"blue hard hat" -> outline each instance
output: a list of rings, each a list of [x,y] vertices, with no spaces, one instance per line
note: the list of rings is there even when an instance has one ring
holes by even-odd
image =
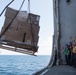
[[[72,44],[72,42],[69,42],[69,44]]]
[[[68,46],[68,44],[65,44],[65,46]]]

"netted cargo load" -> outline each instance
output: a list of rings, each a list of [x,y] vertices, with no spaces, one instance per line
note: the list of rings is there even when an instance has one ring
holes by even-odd
[[[16,50],[18,48],[27,49],[27,51],[33,51],[34,53],[37,52],[38,46],[38,42],[39,38],[38,34],[39,36],[39,28],[40,30],[39,21],[40,17],[41,16],[30,13],[27,13],[27,11],[19,11],[20,12],[17,14],[17,13],[18,11],[18,10],[13,9],[8,7],[5,13],[5,21],[1,31],[2,34],[5,30],[5,33],[2,35],[1,40],[2,44],[15,47]],[[13,17],[14,19],[12,22]],[[7,43],[2,43],[5,42]],[[16,13],[17,15],[16,17]]]

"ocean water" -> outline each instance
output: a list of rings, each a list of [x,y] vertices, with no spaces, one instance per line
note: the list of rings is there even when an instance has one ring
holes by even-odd
[[[50,58],[50,56],[43,55],[35,56],[19,55],[0,55],[0,75],[31,75],[41,69],[45,67],[45,65],[46,67],[49,62]]]

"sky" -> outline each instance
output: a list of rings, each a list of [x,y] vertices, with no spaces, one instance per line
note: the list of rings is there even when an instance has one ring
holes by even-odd
[[[30,12],[35,14],[40,15],[40,20],[39,24],[40,28],[39,35],[39,40],[38,44],[39,48],[37,53],[35,54],[38,55],[51,55],[52,47],[52,38],[54,30],[53,25],[53,2],[52,1],[54,0],[30,0]],[[19,53],[6,50],[4,50],[0,48],[0,55],[24,55],[20,53]],[[14,0],[14,2],[8,7],[14,8],[12,9],[17,9],[18,10],[21,4],[21,2],[24,0]],[[1,12],[4,8],[11,0],[4,1],[6,0],[0,0],[0,14]],[[0,18],[0,31],[4,23],[5,17],[4,15],[5,11]],[[25,0],[25,2],[21,10],[26,11],[28,11],[28,0]]]

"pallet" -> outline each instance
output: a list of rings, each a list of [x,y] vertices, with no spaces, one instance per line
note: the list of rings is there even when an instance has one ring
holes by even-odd
[[[38,46],[34,46],[31,44],[29,44],[21,42],[14,41],[6,40],[0,40],[0,48],[8,50],[17,52],[25,54],[34,55],[35,55],[35,52],[37,52]],[[34,49],[34,47],[35,47],[35,48]]]

